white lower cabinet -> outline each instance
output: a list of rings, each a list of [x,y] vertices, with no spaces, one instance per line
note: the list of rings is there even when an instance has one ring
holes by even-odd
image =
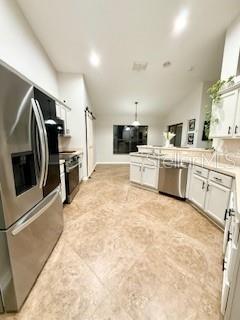
[[[222,289],[221,306],[221,312],[224,316],[226,310],[228,298],[229,294],[230,286],[227,275],[227,270],[224,270],[223,281]]]
[[[142,184],[149,187],[156,189],[157,189],[158,185],[158,167],[151,166],[145,165],[143,165],[142,172]]]
[[[66,190],[65,177],[65,173],[64,164],[60,164],[60,176],[61,186],[60,184],[61,190],[61,194],[62,202],[63,204],[66,199]]]
[[[158,187],[158,174],[159,170],[158,166],[150,165],[142,163],[142,159],[138,161],[140,162],[139,163],[131,162],[130,165],[130,181],[141,185],[155,189],[159,188]]]
[[[83,178],[83,174],[82,161],[80,161],[79,164],[79,182],[81,182]]]
[[[212,171],[210,171],[204,168],[200,170],[198,167],[194,167],[191,174],[188,195],[189,200],[191,201],[204,211],[211,218],[220,225],[223,226],[225,223],[224,218],[226,209],[228,209],[232,183],[232,177]]]
[[[60,176],[61,180],[61,194],[62,202],[63,204],[66,199],[66,193],[65,178],[65,174],[63,174]]]
[[[205,205],[205,212],[215,219],[221,224],[223,225],[224,223],[224,217],[226,208],[228,208],[229,199],[230,195],[230,189],[223,186],[210,181],[208,184],[207,189]]]
[[[203,177],[197,175],[193,173],[191,178],[191,182],[189,190],[189,200],[190,200],[199,207],[203,209],[204,209],[205,201],[206,190],[207,184],[207,179]]]
[[[130,168],[130,181],[136,183],[141,184],[142,180],[142,165],[137,163],[131,163]]]

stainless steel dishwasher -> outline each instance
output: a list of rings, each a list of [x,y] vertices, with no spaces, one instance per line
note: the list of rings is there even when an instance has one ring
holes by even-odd
[[[172,161],[165,160],[160,162],[159,175],[159,192],[165,193],[171,195],[181,198],[186,198],[187,175],[188,173],[188,164]]]

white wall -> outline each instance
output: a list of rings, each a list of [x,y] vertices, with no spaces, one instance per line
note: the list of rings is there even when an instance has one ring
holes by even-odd
[[[224,51],[222,69],[221,75],[221,79],[227,79],[229,76],[236,75],[237,70],[238,60],[240,48],[240,15],[230,26],[227,31],[226,35]]]
[[[129,116],[123,115],[101,115],[97,114],[96,127],[96,162],[129,162],[129,155],[119,155],[113,154],[113,125],[128,125],[133,122],[133,118],[130,114]],[[148,125],[148,144],[157,145],[162,145],[163,141],[162,132],[163,132],[160,119],[155,117],[141,117],[140,115],[139,120],[142,125]]]
[[[72,110],[69,114],[70,129],[71,133],[71,138],[59,138],[60,146],[60,150],[74,150],[79,149],[83,150],[83,174],[85,178],[87,176],[86,155],[86,142],[85,115],[84,111],[87,106],[91,107],[90,100],[87,92],[86,85],[82,74],[62,73],[58,73],[59,87],[59,92],[62,100],[66,100],[66,104],[70,106]]]
[[[188,95],[181,101],[172,108],[164,118],[163,125],[164,123],[164,130],[167,130],[168,126],[174,124],[183,123],[182,137],[182,141],[181,146],[187,146],[188,120],[192,119],[196,119],[194,136],[194,147],[205,147],[206,143],[201,141],[203,126],[202,122],[203,120],[202,110],[203,106],[203,94],[206,87],[202,81],[196,87],[192,89],[189,95]]]
[[[61,73],[58,75],[43,48],[31,29],[28,23],[17,4],[15,0],[0,0],[0,62],[6,64],[43,89],[54,96],[63,100],[73,109],[69,114],[69,120],[71,124],[72,135],[72,139],[61,139],[61,143],[60,148],[71,149],[77,149],[82,148],[84,151],[83,173],[86,177],[86,157],[85,148],[86,146],[84,110],[86,106],[91,106],[89,97],[84,79],[81,74],[67,74]]]
[[[37,39],[34,35],[31,29],[17,4],[15,0],[0,0],[0,59],[14,69],[53,95],[58,97],[58,92],[57,75],[45,52]]]

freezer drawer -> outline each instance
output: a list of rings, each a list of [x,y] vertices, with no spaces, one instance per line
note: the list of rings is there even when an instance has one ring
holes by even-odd
[[[0,286],[3,304],[5,312],[18,311],[23,303],[35,282],[39,274],[55,245],[63,229],[63,210],[59,188],[57,188],[35,207],[7,231],[0,231],[0,247],[4,249],[0,254],[0,261],[3,261],[4,268],[0,268]]]

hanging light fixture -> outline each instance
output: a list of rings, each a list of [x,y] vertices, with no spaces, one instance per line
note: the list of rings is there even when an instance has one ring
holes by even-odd
[[[135,102],[136,109],[135,110],[135,121],[131,124],[134,126],[140,126],[140,123],[137,119],[137,110],[138,102]]]

